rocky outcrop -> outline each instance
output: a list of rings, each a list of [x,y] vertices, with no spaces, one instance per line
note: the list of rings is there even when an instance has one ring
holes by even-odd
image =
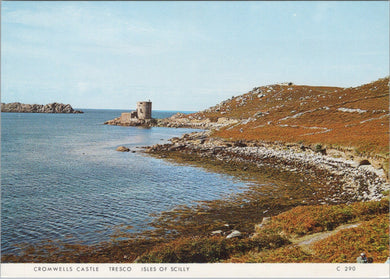
[[[161,127],[185,128],[204,129],[217,129],[226,126],[239,123],[239,121],[235,119],[230,119],[226,117],[220,117],[215,119],[196,117],[192,115],[186,115],[182,113],[178,113],[168,118],[158,120],[157,125]]]
[[[135,118],[128,118],[123,116],[123,115],[112,120],[107,121],[103,124],[111,125],[124,126],[136,126],[159,127],[182,128],[205,129],[217,129],[226,126],[236,124],[240,121],[223,117],[218,118],[213,121],[209,118],[196,118],[191,115],[186,115],[179,112],[172,116],[167,118],[161,119],[149,119],[143,120]]]
[[[123,152],[129,152],[130,150],[130,149],[124,146],[119,146],[116,150],[116,151]]]
[[[31,113],[83,113],[82,111],[74,110],[70,104],[55,103],[45,104],[47,105],[31,104],[24,104],[17,102],[13,102],[15,103],[1,103],[1,112],[8,112]]]
[[[158,122],[154,119],[141,119],[133,118],[129,120],[124,121],[121,116],[116,118],[105,122],[103,123],[107,125],[124,126],[131,126],[148,127],[152,127],[157,126],[156,123]]]
[[[291,145],[272,143],[267,143],[259,141],[231,141],[209,137],[210,131],[204,132],[198,132],[184,135],[180,138],[175,138],[171,139],[171,143],[163,144],[159,144],[146,148],[145,152],[149,153],[164,154],[164,152],[177,152],[209,158],[214,158],[221,161],[228,162],[235,162],[252,163],[258,166],[271,166],[286,171],[298,173],[321,180],[323,184],[330,188],[342,188],[340,195],[332,197],[332,199],[323,202],[334,202],[338,200],[348,200],[352,201],[369,200],[377,200],[383,197],[382,192],[390,188],[383,170],[370,165],[359,165],[359,162],[343,159],[345,158],[336,158],[314,151],[309,147],[302,149],[301,145]]]

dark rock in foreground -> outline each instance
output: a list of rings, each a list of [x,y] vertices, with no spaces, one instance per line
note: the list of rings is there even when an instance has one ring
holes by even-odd
[[[74,110],[70,104],[54,103],[52,103],[44,105],[34,104],[24,104],[17,102],[13,102],[15,103],[1,103],[1,112],[9,112],[32,113],[83,113],[82,111]]]

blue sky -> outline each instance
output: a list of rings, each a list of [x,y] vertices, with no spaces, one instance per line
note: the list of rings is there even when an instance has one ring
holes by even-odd
[[[342,86],[357,86],[389,75],[389,2],[381,2],[241,2],[28,2],[2,2],[1,15],[1,102],[18,102],[45,104],[53,101],[68,103],[77,108],[101,108],[134,109],[137,101],[151,99],[155,110],[202,110],[231,97],[246,93],[254,87],[280,82],[291,81],[297,84]]]

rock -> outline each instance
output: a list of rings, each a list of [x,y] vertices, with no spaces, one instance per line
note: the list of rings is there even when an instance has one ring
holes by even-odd
[[[220,235],[224,232],[221,230],[218,230],[211,232],[211,235]]]
[[[45,104],[47,105],[29,104],[24,104],[17,102],[13,103],[1,103],[1,112],[8,112],[31,113],[83,113],[82,111],[78,111],[73,109],[70,104],[55,103]]]
[[[367,165],[371,165],[371,164],[368,160],[364,159],[366,160],[362,160],[360,161],[358,166]]]
[[[116,151],[125,152],[129,152],[130,150],[130,149],[124,146],[119,146],[116,150]]]
[[[241,237],[241,235],[242,235],[240,231],[236,230],[233,230],[230,234],[226,236],[226,239],[228,239],[236,237]]]
[[[237,147],[245,147],[248,145],[241,140],[238,141],[234,142],[234,146]]]
[[[122,117],[117,117],[117,118],[103,122],[107,125],[126,126],[132,126],[143,127],[147,128],[155,126],[158,124],[156,119],[136,119],[138,118],[126,119],[124,121]]]
[[[357,167],[359,161],[354,162],[343,157],[338,157],[328,156],[322,145],[311,145],[307,146],[296,144],[269,143],[260,142],[224,140],[217,138],[210,137],[209,132],[200,132],[183,135],[176,143],[158,144],[148,148],[145,152],[164,152],[173,149],[188,154],[195,154],[201,157],[210,157],[228,162],[253,163],[260,167],[265,166],[280,167],[285,170],[299,172],[301,172],[311,177],[317,177],[323,180],[325,184],[329,187],[341,186],[344,193],[338,196],[336,200],[353,200],[360,196],[365,200],[379,199],[382,195],[381,192],[390,188],[389,182],[386,182],[385,172],[374,167],[376,162],[372,160],[372,165]],[[302,204],[307,204],[308,202],[302,200]],[[203,144],[200,144],[200,139],[204,140]],[[303,152],[295,152],[298,150],[306,150]],[[332,154],[332,148],[328,153]],[[363,189],[367,194],[363,195]],[[362,165],[367,164],[362,161]]]

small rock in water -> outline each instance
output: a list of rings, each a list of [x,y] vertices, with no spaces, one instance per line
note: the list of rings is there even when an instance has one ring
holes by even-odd
[[[237,231],[238,230],[233,230],[230,234],[225,237],[228,239],[236,237],[240,237],[242,235],[241,232]]]
[[[124,146],[119,146],[116,150],[116,151],[125,152],[129,152],[130,150],[130,149]]]

